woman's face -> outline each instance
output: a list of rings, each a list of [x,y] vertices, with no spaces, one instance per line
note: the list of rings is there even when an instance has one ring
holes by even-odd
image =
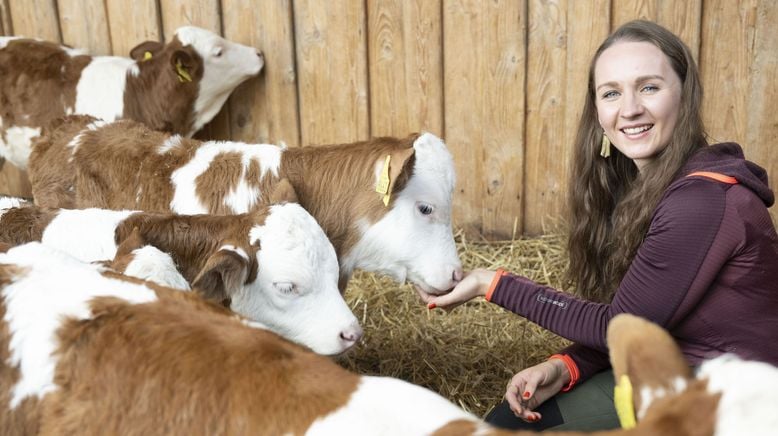
[[[624,41],[616,43],[604,51],[596,61],[594,75],[596,104],[599,121],[610,141],[620,152],[632,160],[640,170],[668,145],[677,120],[682,86],[680,79],[673,69],[667,56],[654,44],[647,42],[630,42]]]

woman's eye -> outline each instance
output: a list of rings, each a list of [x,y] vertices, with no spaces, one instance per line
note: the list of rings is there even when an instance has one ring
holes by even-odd
[[[430,215],[433,211],[434,210],[432,206],[427,204],[422,203],[418,205],[418,209],[421,214],[424,215]]]
[[[603,99],[610,99],[615,97],[619,94],[615,91],[606,91],[602,96]]]
[[[658,89],[658,87],[654,85],[647,85],[642,88],[642,91],[647,92],[656,92]]]

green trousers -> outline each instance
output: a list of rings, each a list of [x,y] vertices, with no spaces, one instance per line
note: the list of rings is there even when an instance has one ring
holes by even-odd
[[[541,431],[548,429],[559,430],[584,431],[605,430],[619,428],[620,426],[613,402],[614,382],[612,370],[608,370],[597,374],[568,392],[561,392],[548,400],[536,409],[542,415],[542,419],[535,423],[528,423],[514,416],[506,401],[502,402],[489,412],[485,420],[493,425],[508,429],[519,429]]]

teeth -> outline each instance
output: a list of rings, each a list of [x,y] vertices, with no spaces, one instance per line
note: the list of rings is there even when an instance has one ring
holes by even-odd
[[[643,126],[631,128],[624,128],[623,131],[627,134],[631,135],[640,133],[650,129],[652,127],[649,125],[645,125]]]

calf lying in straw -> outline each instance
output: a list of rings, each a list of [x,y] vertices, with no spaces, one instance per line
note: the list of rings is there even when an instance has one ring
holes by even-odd
[[[0,255],[0,308],[5,315],[0,330],[0,351],[9,357],[0,362],[0,407],[3,411],[0,427],[1,434],[192,434],[425,435],[484,435],[515,434],[493,429],[429,390],[392,378],[358,376],[319,355],[310,352],[191,294],[180,292],[101,271],[96,265],[84,264],[38,244],[26,244]],[[652,402],[633,429],[600,433],[618,435],[713,435],[713,416],[719,395],[687,389]],[[636,336],[612,335],[614,360],[628,363],[617,372],[629,374],[638,390],[651,389],[655,380],[673,387],[664,377],[673,373],[646,369],[634,345],[655,344],[651,330]],[[653,351],[645,364],[661,361]],[[628,321],[620,326],[632,328]]]
[[[272,329],[283,336],[307,346],[322,354],[339,354],[353,346],[361,337],[362,329],[337,288],[338,268],[334,250],[316,221],[295,202],[262,207],[251,213],[223,217],[206,215],[189,216],[131,211],[113,211],[97,209],[73,210],[51,209],[34,206],[0,210],[0,242],[16,245],[37,240],[87,262],[115,259],[111,266],[130,275],[180,287],[187,287],[190,282],[196,292]]]
[[[67,117],[44,134],[35,145],[29,162],[35,202],[41,206],[71,208],[97,207],[111,209],[133,209],[194,214],[198,213],[231,214],[248,212],[266,203],[273,186],[284,177],[290,181],[298,195],[300,204],[319,222],[335,248],[341,268],[340,287],[342,291],[355,268],[386,274],[401,282],[408,279],[429,293],[439,294],[453,287],[463,276],[451,229],[451,203],[454,180],[453,160],[442,140],[430,134],[414,135],[404,139],[382,138],[352,144],[286,149],[272,145],[216,141],[204,142],[152,131],[139,123],[128,121],[104,123],[89,117]]]

